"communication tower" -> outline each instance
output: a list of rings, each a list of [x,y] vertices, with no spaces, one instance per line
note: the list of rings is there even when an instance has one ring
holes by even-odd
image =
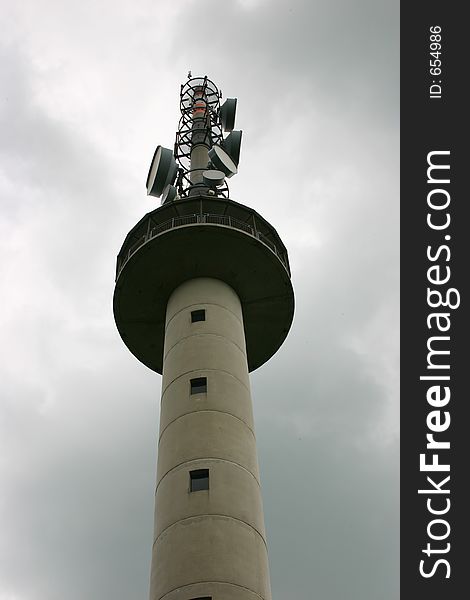
[[[267,552],[250,389],[249,373],[262,365],[278,350],[288,333],[293,318],[294,302],[287,251],[274,227],[250,207],[229,199],[227,180],[237,172],[242,132],[234,130],[236,99],[230,97],[220,104],[221,93],[207,77],[190,78],[180,89],[181,116],[173,150],[158,145],[147,178],[147,194],[162,198],[161,206],[145,215],[129,232],[118,255],[114,301],[115,320],[122,339],[132,353],[149,368],[163,375],[162,384],[150,600],[271,600]]]

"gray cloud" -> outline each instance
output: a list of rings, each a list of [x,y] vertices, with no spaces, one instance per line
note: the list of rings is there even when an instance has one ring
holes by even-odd
[[[209,0],[180,2],[61,3],[5,2],[6,35],[0,49],[0,195],[3,360],[0,366],[0,477],[3,483],[0,505],[0,599],[45,600],[146,597],[148,592],[160,378],[138,363],[127,351],[114,328],[111,307],[115,257],[127,231],[152,206],[143,189],[149,160],[157,143],[172,147],[178,116],[178,91],[188,69],[212,77],[226,95],[239,97],[237,126],[244,130],[240,175],[230,181],[233,199],[253,206],[276,226],[289,248],[296,298],[295,323],[284,346],[252,379],[274,598],[310,598],[313,585],[324,600],[395,600],[398,595],[398,388],[398,4],[387,2],[327,2],[247,0],[222,4]]]

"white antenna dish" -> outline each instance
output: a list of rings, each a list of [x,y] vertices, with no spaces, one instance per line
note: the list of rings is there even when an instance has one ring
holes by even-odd
[[[172,185],[167,185],[163,191],[161,199],[161,203],[162,205],[165,203],[173,201],[177,198],[177,192],[176,188]]]
[[[235,122],[235,118],[237,102],[237,98],[227,98],[220,108],[219,113],[220,118],[222,127],[224,131],[228,132],[233,130]]]
[[[224,184],[225,176],[223,172],[219,170],[207,170],[203,172],[203,180],[205,184],[211,187],[218,187]]]
[[[242,135],[242,131],[237,130],[233,130],[221,143],[222,148],[228,153],[237,167],[238,167],[240,154],[241,141]]]
[[[158,197],[161,195],[166,186],[174,183],[177,173],[177,164],[172,152],[172,151],[159,145],[157,147],[152,160],[149,171],[146,184],[147,188],[147,194]]]
[[[228,179],[237,173],[237,167],[235,163],[230,156],[222,147],[218,145],[214,145],[208,153],[209,158],[213,166],[218,170],[223,172]]]

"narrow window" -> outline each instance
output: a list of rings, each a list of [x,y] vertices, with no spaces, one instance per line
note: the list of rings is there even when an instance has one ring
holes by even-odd
[[[205,377],[198,377],[200,378],[195,378],[190,380],[190,390],[191,395],[196,394],[203,393],[207,393],[207,378]]]
[[[201,309],[197,310],[191,311],[191,321],[192,323],[201,321],[205,321],[205,309]]]
[[[191,599],[192,600],[212,600],[212,597],[199,597]]]
[[[209,490],[209,469],[197,469],[199,470],[190,471],[190,491],[193,492],[203,490]]]

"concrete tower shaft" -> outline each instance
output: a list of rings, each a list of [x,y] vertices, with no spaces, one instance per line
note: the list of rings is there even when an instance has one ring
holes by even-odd
[[[235,292],[225,283],[217,279],[199,278],[182,283],[171,295],[167,307],[157,479],[155,531],[153,551],[150,600],[183,600],[205,597],[239,600],[270,599],[268,564],[246,353],[241,303]],[[191,492],[191,474],[206,469],[208,477],[207,488]],[[203,379],[207,383],[191,393],[191,381]],[[204,320],[192,322],[193,311],[203,311]]]

